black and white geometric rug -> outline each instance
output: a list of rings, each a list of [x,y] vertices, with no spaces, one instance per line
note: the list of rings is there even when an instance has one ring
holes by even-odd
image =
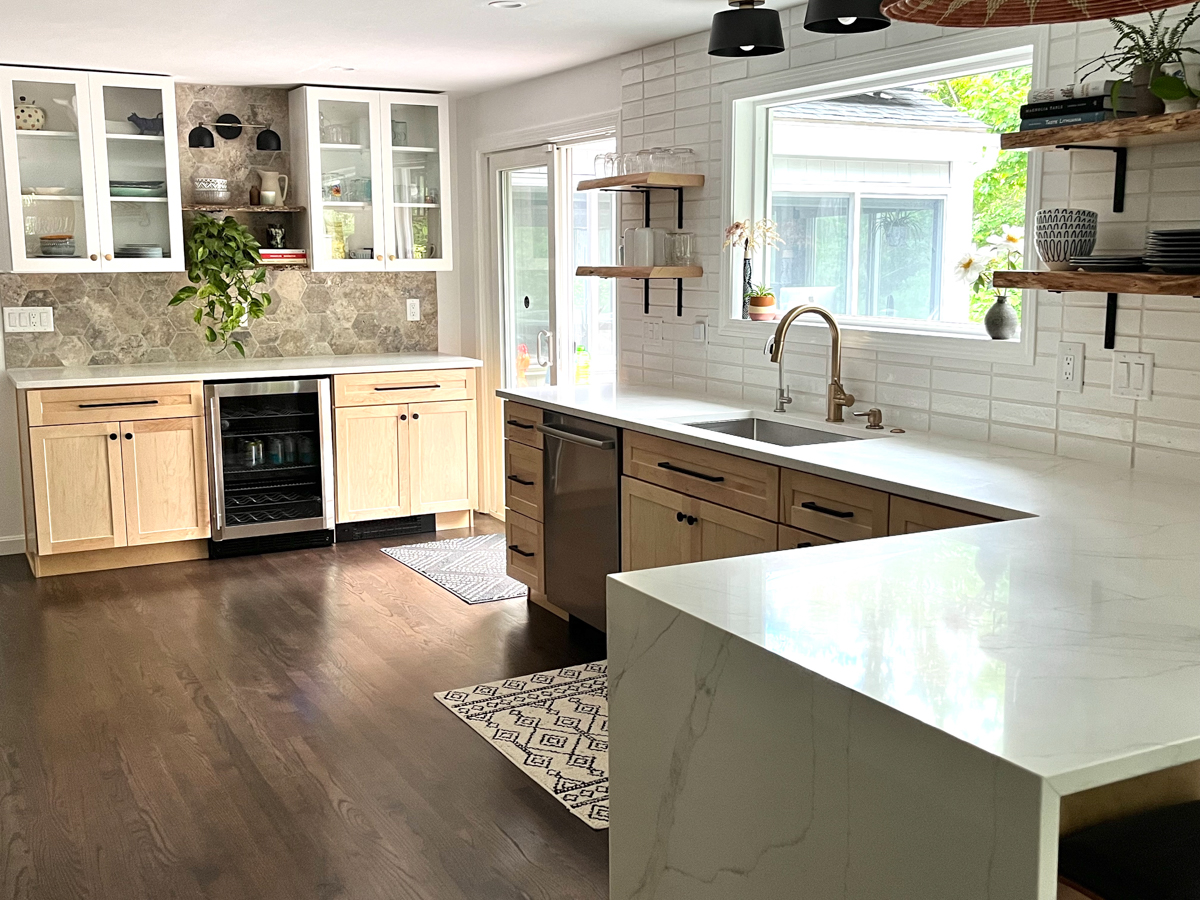
[[[607,660],[560,669],[439,693],[434,696],[579,818],[595,830],[608,829],[608,731]]]
[[[506,539],[504,534],[490,534],[385,548],[382,552],[428,578],[469,604],[527,597],[528,587],[506,575]]]

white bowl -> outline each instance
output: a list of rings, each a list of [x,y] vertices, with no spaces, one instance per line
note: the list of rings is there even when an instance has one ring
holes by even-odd
[[[209,203],[222,205],[230,203],[231,198],[231,192],[227,190],[202,190],[196,189],[193,194],[195,203],[200,204],[205,204]]]
[[[1059,271],[1070,269],[1070,258],[1090,255],[1095,246],[1098,222],[1098,214],[1092,210],[1061,208],[1038,210],[1035,216],[1035,245],[1038,255],[1051,270]]]

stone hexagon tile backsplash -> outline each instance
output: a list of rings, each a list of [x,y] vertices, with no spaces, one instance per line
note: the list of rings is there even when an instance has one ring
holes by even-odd
[[[188,282],[183,274],[128,274],[104,275],[0,275],[0,306],[48,306],[54,308],[55,333],[5,334],[5,361],[8,368],[122,364],[201,360],[217,355],[193,322],[188,304],[170,310],[166,303],[177,288]],[[437,350],[436,276],[431,273],[351,274],[269,270],[267,283],[273,300],[266,316],[238,335],[250,357],[314,356]],[[407,322],[406,299],[420,297],[422,317],[419,322]]]

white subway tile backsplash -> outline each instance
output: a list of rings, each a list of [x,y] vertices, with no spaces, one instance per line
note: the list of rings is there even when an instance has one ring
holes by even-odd
[[[1133,446],[1129,444],[1094,440],[1087,438],[1064,434],[1059,434],[1056,444],[1056,453],[1061,456],[1104,464],[1127,467],[1132,465]]]
[[[987,375],[950,370],[936,369],[932,373],[932,385],[935,390],[984,395],[990,394],[991,377]]]
[[[1005,446],[1045,453],[1055,453],[1055,433],[1048,431],[1039,431],[993,423],[990,428],[989,441]]]
[[[880,362],[877,366],[876,380],[882,384],[889,384],[928,388],[931,381],[930,369],[905,366],[891,363]]]
[[[1145,444],[1169,449],[1185,451],[1192,453],[1200,453],[1200,429],[1139,420],[1136,429],[1136,440],[1138,444]]]
[[[995,421],[1021,425],[1034,426],[1049,429],[1055,428],[1057,412],[1054,407],[1045,407],[1002,401],[992,401],[991,418]]]

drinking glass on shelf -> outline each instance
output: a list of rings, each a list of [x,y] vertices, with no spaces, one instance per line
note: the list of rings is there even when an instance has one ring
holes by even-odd
[[[609,154],[597,154],[594,159],[594,167],[593,171],[595,176],[600,177],[604,177],[609,173],[606,171],[608,163],[607,158]]]
[[[666,148],[654,148],[650,151],[651,155],[651,167],[648,171],[661,172],[670,172],[674,171],[672,167],[673,163],[673,151]]]
[[[640,171],[637,167],[637,159],[638,155],[636,151],[628,151],[620,155],[620,171],[615,174],[625,175],[636,174]]]
[[[609,152],[604,154],[604,169],[605,175],[609,177],[619,175],[620,173],[620,166],[621,154],[618,152]]]
[[[696,156],[694,151],[690,148],[674,148],[672,151],[673,163],[673,167],[671,171],[683,174],[694,174],[696,171]]]
[[[655,159],[655,155],[661,148],[655,149],[644,149],[637,152],[636,157],[636,171],[639,173],[646,173],[654,171],[653,166]]]
[[[673,231],[666,234],[666,266],[689,266],[694,265],[695,234],[691,232]]]

